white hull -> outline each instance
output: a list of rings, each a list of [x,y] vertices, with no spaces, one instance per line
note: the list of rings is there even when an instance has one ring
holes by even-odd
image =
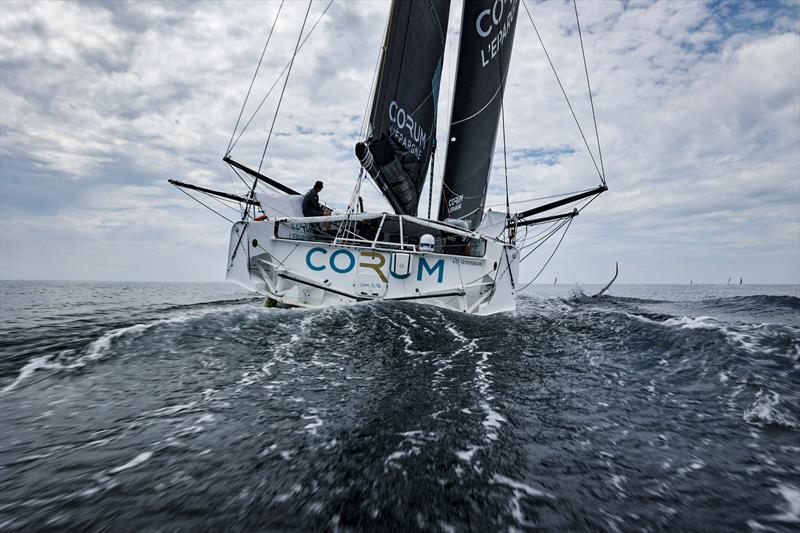
[[[289,306],[318,307],[375,300],[410,301],[478,315],[485,315],[514,310],[519,266],[519,254],[516,247],[485,235],[470,233],[471,242],[480,244],[480,254],[455,254],[451,250],[420,251],[416,245],[405,244],[402,235],[395,244],[353,239],[330,239],[327,243],[309,237],[308,230],[312,225],[307,219],[285,219],[256,222],[238,222],[232,227],[228,258],[227,278],[250,290]],[[317,217],[313,226],[321,228],[337,217]],[[403,216],[407,224],[413,223],[442,224]]]

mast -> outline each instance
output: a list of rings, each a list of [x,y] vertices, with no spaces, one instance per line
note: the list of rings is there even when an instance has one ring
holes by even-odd
[[[503,95],[512,50],[519,0],[470,0],[464,2],[456,80],[438,220],[454,218],[466,221],[472,230],[479,225],[482,218],[502,104]]]
[[[361,164],[373,178],[396,213],[416,215],[435,137],[436,115],[449,11],[449,0],[393,0],[371,110],[366,140],[356,145],[356,154]]]

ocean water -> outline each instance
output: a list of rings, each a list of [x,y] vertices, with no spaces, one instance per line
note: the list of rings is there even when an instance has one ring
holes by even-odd
[[[603,531],[797,531],[800,526],[800,286],[615,286],[602,298],[589,298],[599,287],[534,286],[520,299],[517,313],[480,318],[407,303],[375,303],[310,311],[265,309],[259,300],[229,284],[0,282],[0,530],[227,531],[400,531],[596,530]]]

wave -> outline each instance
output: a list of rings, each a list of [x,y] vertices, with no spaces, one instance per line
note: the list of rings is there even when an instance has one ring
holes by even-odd
[[[770,425],[777,426],[789,429],[799,429],[800,425],[795,418],[784,410],[781,397],[779,393],[773,392],[766,394],[760,389],[756,394],[756,400],[743,412],[743,419],[747,422],[762,425]]]
[[[757,307],[764,307],[772,309],[779,308],[783,308],[789,310],[800,311],[800,298],[788,295],[747,295],[722,298],[718,298],[702,300],[701,303],[711,305],[717,305],[723,307],[734,307],[739,308],[744,307],[748,308]]]
[[[0,391],[3,395],[12,391],[29,378],[38,370],[51,370],[58,371],[79,369],[85,367],[88,363],[102,359],[115,343],[124,338],[128,339],[139,336],[153,327],[166,324],[185,322],[195,318],[202,317],[205,313],[199,314],[189,314],[159,319],[144,323],[139,323],[110,330],[88,344],[82,353],[75,350],[64,350],[60,352],[31,358],[22,367],[14,380]]]
[[[152,310],[163,312],[171,312],[210,308],[217,307],[236,306],[263,301],[264,298],[260,296],[250,296],[238,298],[217,300],[187,304],[174,304],[163,306],[152,306]]]
[[[668,303],[668,300],[656,299],[651,299],[614,295],[606,293],[601,295],[593,294],[586,294],[581,286],[571,288],[569,296],[563,298],[559,298],[560,301],[571,303],[613,303],[625,305],[648,304]]]
[[[623,313],[628,317],[640,322],[663,326],[674,330],[693,331],[707,331],[721,334],[728,343],[738,347],[752,354],[764,355],[773,353],[786,355],[791,359],[797,361],[800,357],[800,327],[768,323],[752,324],[732,324],[707,316],[690,317],[686,316],[672,316],[637,312],[639,313]]]

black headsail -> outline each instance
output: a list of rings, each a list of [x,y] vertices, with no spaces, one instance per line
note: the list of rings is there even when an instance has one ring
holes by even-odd
[[[436,113],[444,51],[450,0],[393,0],[370,117],[366,141],[356,144],[356,154],[360,162],[377,183],[396,213],[416,215],[419,199],[435,138]]]
[[[464,3],[456,81],[439,213],[440,221],[450,218],[463,219],[472,230],[479,225],[482,217],[501,109],[503,93],[511,55],[519,4],[519,0],[469,0]]]

